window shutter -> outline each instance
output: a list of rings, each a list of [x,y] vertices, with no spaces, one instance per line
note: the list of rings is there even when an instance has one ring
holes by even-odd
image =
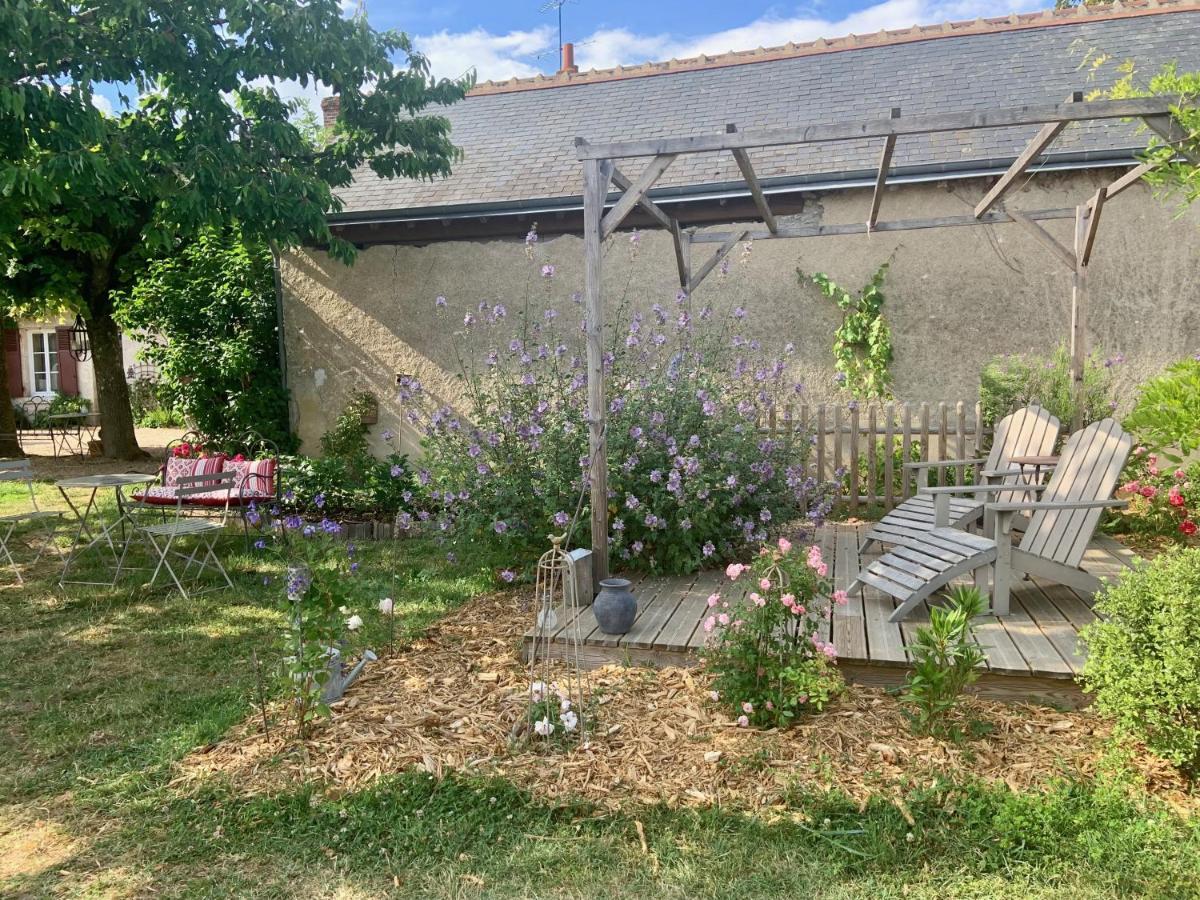
[[[59,389],[61,393],[68,395],[75,396],[79,393],[77,361],[71,354],[71,327],[56,327],[55,332],[57,352],[57,361],[59,372]]]
[[[23,381],[23,369],[20,348],[19,332],[15,329],[3,329],[3,348],[5,355],[9,395],[13,398],[26,396]]]

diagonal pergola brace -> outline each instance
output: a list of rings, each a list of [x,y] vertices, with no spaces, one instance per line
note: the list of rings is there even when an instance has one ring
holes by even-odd
[[[868,233],[875,228],[877,223],[887,175],[890,168],[896,142],[896,134],[890,134],[886,136],[884,146],[882,151],[869,213],[866,224]],[[899,119],[901,110],[898,106],[891,109],[891,119]]]
[[[1087,204],[1086,226],[1077,248],[1077,266],[1086,267],[1089,263],[1097,233],[1102,210],[1106,201],[1108,193],[1108,188],[1100,188]]]
[[[638,205],[649,214],[664,228],[671,229],[675,220],[644,194],[637,201]],[[612,169],[612,182],[619,189],[628,193],[634,183],[619,169],[614,165]]]
[[[639,205],[648,191],[678,156],[674,154],[662,154],[651,160],[637,180],[624,189],[624,193],[613,207],[603,218],[601,225],[601,238],[606,238],[616,229],[632,210],[634,206]],[[623,176],[622,181],[629,182]]]
[[[1156,163],[1143,163],[1134,168],[1105,188],[1106,199],[1111,199],[1135,184],[1146,174],[1156,167]]]
[[[774,215],[770,208],[752,165],[747,151],[741,148],[733,148],[731,152],[751,193],[754,202],[763,221],[766,225],[770,233],[775,234],[778,229],[777,223]],[[737,134],[737,125],[729,122],[726,126],[726,134]]]
[[[1015,210],[1006,210],[1012,220],[1045,246],[1073,273],[1077,267],[1075,254],[1061,243],[1042,227],[1023,213]]]
[[[734,247],[748,234],[748,229],[730,234],[714,253],[701,267],[695,275],[691,278],[687,289],[689,294],[693,294],[696,288]]]
[[[994,206],[1014,186],[1016,181],[1035,158],[1042,154],[1048,145],[1056,139],[1068,123],[1064,121],[1055,121],[1044,125],[1008,169],[987,193],[974,210],[976,217],[981,216]],[[1067,102],[1074,103],[1083,102],[1083,92],[1074,92]]]
[[[1181,146],[1189,137],[1187,133],[1170,114],[1143,116],[1144,123],[1178,153],[1193,163],[1200,164],[1200,155],[1186,150]]]

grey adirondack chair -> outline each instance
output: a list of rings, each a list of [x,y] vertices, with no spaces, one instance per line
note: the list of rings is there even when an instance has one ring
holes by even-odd
[[[1015,484],[1021,481],[1023,473],[1010,462],[1015,457],[1051,454],[1058,437],[1061,422],[1041,406],[1032,405],[1016,411],[997,423],[990,452],[986,458],[961,460],[927,461],[905,464],[906,478],[911,470],[916,470],[918,493],[904,501],[888,513],[865,535],[861,550],[865,551],[873,543],[894,544],[904,537],[930,531],[939,524],[965,530],[975,524],[983,514],[985,503],[979,494],[959,491],[968,496],[946,496],[945,517],[941,523],[935,520],[934,497],[925,486],[932,469],[971,466],[978,467],[977,482],[985,484]]]
[[[889,621],[901,621],[911,609],[961,575],[976,573],[976,583],[985,588],[987,569],[992,569],[992,615],[1007,615],[1013,576],[1033,575],[1094,594],[1102,582],[1079,567],[1103,510],[1127,505],[1112,497],[1134,441],[1113,419],[1104,419],[1070,436],[1047,485],[1007,484],[969,486],[967,490],[996,498],[986,506],[992,531],[989,537],[945,527],[895,537],[896,547],[864,568],[851,590],[865,583],[900,601]],[[1019,546],[1012,546],[1013,520],[1020,513],[1031,517]],[[943,516],[952,492],[962,488],[930,488]],[[1037,500],[1004,498],[1039,493]]]

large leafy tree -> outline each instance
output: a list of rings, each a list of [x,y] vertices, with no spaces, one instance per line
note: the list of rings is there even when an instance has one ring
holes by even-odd
[[[332,189],[350,183],[354,169],[365,164],[382,177],[424,178],[446,175],[457,154],[445,118],[421,113],[432,105],[453,103],[463,96],[470,82],[431,79],[428,64],[403,33],[375,31],[362,16],[344,18],[337,0],[10,0],[0,11],[0,141],[0,287],[10,300],[49,299],[83,313],[91,334],[106,456],[125,459],[139,455],[122,367],[115,306],[154,259],[170,255],[208,228],[236,226],[250,239],[271,239],[283,247],[308,242],[327,245],[333,256],[350,263],[354,248],[330,233],[325,214],[340,207]],[[314,145],[294,118],[300,107],[280,96],[279,85],[323,83],[341,96],[333,139]],[[105,115],[93,103],[96,86],[119,85],[124,93],[116,115]]]

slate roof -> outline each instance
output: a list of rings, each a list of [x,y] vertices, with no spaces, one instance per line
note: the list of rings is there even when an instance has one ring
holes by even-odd
[[[604,72],[487,84],[447,111],[455,141],[465,152],[451,177],[430,182],[379,179],[367,169],[339,193],[346,207],[334,220],[348,221],[378,212],[516,207],[579,197],[582,173],[572,145],[576,135],[597,142],[721,132],[729,121],[744,129],[800,123],[822,123],[883,117],[897,105],[905,116],[1065,100],[1072,91],[1103,86],[1115,79],[1115,61],[1133,57],[1146,73],[1173,59],[1184,69],[1200,69],[1200,1],[1149,2],[1099,8],[1110,13],[1042,14],[915,30],[847,40]],[[893,172],[949,172],[1008,164],[1024,147],[1036,126],[900,138],[893,159]],[[783,184],[800,177],[845,177],[873,172],[881,149],[877,139],[754,150],[754,167],[765,184]],[[1125,159],[1146,141],[1125,124],[1069,125],[1051,147],[1051,160]],[[727,154],[692,154],[678,158],[655,188],[659,195],[686,188],[742,183],[735,161]],[[1089,49],[1114,59],[1093,78],[1081,66]],[[645,161],[629,160],[621,167],[634,178]]]

